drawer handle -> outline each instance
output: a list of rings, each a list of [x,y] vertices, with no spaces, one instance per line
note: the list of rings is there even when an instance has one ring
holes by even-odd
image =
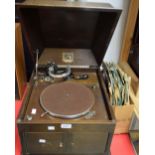
[[[59,144],[60,149],[61,148],[63,147],[63,143],[61,141]]]
[[[45,144],[46,142],[46,140],[44,139],[39,139],[38,142],[42,144]]]

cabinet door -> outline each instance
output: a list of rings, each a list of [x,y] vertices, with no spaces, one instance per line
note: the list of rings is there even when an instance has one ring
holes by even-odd
[[[76,132],[78,133],[73,133],[68,135],[69,139],[69,146],[67,152],[70,153],[82,153],[80,154],[85,153],[101,153],[103,154],[105,149],[106,141],[107,143],[108,133],[103,133],[99,132],[93,133],[95,132],[91,133],[84,133]]]
[[[63,142],[63,133],[59,132],[51,133],[44,132],[43,134],[43,132],[39,133],[39,132],[36,133],[30,132],[24,134],[24,139],[26,143],[27,153],[41,154],[50,153],[62,153],[64,150],[65,144]]]

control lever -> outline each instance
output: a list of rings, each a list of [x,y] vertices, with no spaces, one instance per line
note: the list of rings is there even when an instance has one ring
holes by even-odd
[[[38,61],[39,53],[39,49],[36,49],[35,54],[36,52],[36,58],[35,71],[36,75],[35,76],[35,80],[39,79],[38,78]]]
[[[88,74],[80,74],[78,75],[72,75],[71,77],[76,80],[84,80],[88,79],[89,75],[88,77]]]

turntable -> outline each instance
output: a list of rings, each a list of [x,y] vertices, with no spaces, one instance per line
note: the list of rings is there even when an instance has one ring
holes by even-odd
[[[17,5],[21,16],[22,27],[31,51],[35,51],[36,64],[30,80],[25,98],[17,121],[22,147],[22,154],[27,155],[93,155],[97,155],[110,154],[110,145],[115,126],[115,120],[110,105],[107,92],[105,86],[105,82],[103,81],[102,74],[99,68],[115,28],[121,12],[121,10],[114,9],[110,4],[88,3],[77,2],[55,1],[41,0],[37,1],[33,0],[28,0]]]

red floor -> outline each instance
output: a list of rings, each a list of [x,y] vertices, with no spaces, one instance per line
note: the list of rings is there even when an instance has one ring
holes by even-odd
[[[111,155],[135,155],[134,152],[132,145],[130,142],[130,140],[128,134],[121,134],[119,135],[114,135],[113,138],[111,146]],[[16,126],[15,135],[15,155],[20,155],[21,149],[20,141],[17,128]],[[21,105],[22,101],[18,100],[20,101],[16,101],[15,108],[16,113],[15,117],[16,119],[19,112]]]

